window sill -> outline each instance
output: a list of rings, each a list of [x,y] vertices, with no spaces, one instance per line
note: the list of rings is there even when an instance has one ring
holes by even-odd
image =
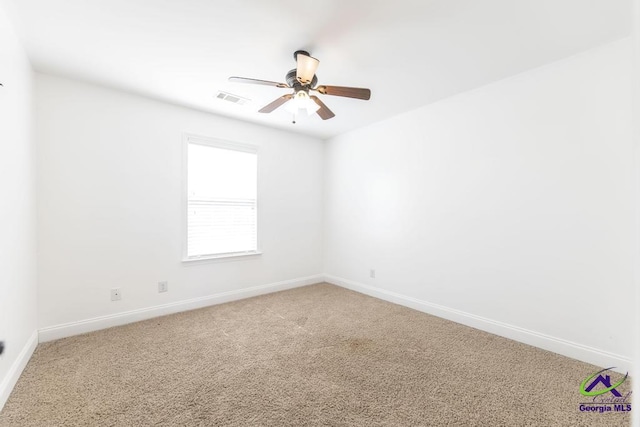
[[[228,261],[239,260],[243,258],[258,256],[262,254],[262,251],[254,251],[252,252],[225,254],[205,256],[195,258],[183,258],[182,262],[187,264],[196,263],[208,262],[221,261]]]

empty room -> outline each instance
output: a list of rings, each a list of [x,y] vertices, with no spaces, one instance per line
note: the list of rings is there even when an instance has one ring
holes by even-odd
[[[637,426],[640,329],[640,0],[422,0],[376,1],[246,0],[0,0],[0,426]]]

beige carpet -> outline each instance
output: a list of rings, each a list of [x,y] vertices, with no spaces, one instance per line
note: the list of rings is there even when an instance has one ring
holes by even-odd
[[[0,416],[0,426],[299,426],[314,425],[337,426],[429,426],[571,426],[575,425],[624,426],[629,424],[628,413],[580,413],[577,405],[585,399],[578,393],[581,381],[599,368],[327,284],[320,284],[109,329],[39,345]],[[629,380],[621,387],[628,391],[631,385]]]

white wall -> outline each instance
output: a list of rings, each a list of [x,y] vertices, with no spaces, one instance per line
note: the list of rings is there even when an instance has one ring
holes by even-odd
[[[631,65],[630,41],[625,39],[331,139],[326,145],[325,270],[335,282],[576,357],[604,363],[608,359],[629,365],[632,353],[634,312],[633,297],[634,182],[631,113]],[[376,279],[369,278],[369,269],[376,269]]]
[[[36,252],[35,152],[32,137],[32,73],[30,64],[2,8],[0,8],[0,82],[5,86],[0,88],[0,340],[6,341],[6,351],[0,358],[0,410],[4,404],[13,386],[37,343]]]
[[[322,207],[323,147],[320,140],[216,116],[66,79],[37,74],[36,82],[39,206],[39,322],[45,340],[114,324],[99,319],[83,328],[78,325],[57,326],[135,310],[137,314],[123,319],[129,321],[164,313],[168,311],[139,312],[146,308],[230,292],[238,298],[253,293],[232,292],[255,286],[277,284],[269,290],[318,281],[322,272]],[[182,132],[259,145],[259,237],[263,255],[239,260],[182,264],[182,254]],[[122,288],[122,301],[110,302],[110,288]],[[157,281],[169,281],[169,293],[157,293]],[[192,305],[172,307],[169,312],[194,307]],[[219,299],[199,301],[200,305],[223,301]]]

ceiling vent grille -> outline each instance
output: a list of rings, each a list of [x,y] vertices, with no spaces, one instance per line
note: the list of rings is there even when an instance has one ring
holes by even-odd
[[[246,98],[233,94],[232,94],[225,92],[219,91],[216,96],[216,98],[236,104],[240,105],[244,105],[250,101],[250,99]]]

